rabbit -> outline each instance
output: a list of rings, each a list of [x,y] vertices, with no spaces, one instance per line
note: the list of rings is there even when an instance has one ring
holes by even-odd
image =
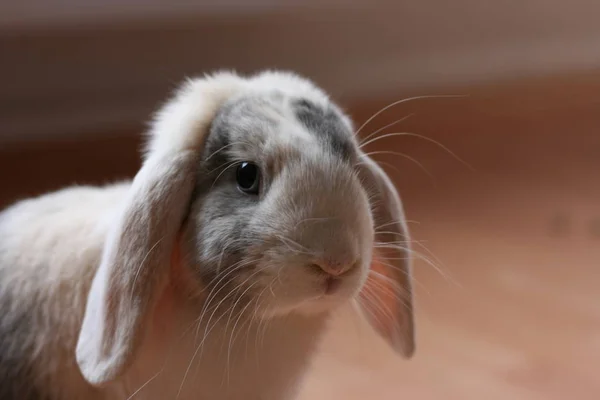
[[[288,400],[295,396],[332,314],[345,304],[357,304],[362,316],[399,356],[412,357],[415,347],[409,235],[400,198],[387,174],[361,150],[350,118],[313,81],[288,71],[268,70],[245,76],[225,70],[185,81],[156,114],[148,130],[142,165],[133,180],[98,186],[71,187],[15,203],[0,213],[0,400],[119,399]],[[378,307],[363,300],[382,300]],[[382,282],[368,286],[378,276]]]

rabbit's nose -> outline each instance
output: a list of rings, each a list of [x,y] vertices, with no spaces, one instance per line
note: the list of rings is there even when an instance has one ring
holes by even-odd
[[[345,261],[334,259],[325,258],[317,260],[312,264],[312,268],[320,272],[336,277],[340,276],[356,268],[359,262],[355,261]]]

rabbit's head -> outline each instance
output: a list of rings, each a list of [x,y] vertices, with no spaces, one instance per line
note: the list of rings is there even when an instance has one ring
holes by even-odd
[[[350,120],[323,92],[308,81],[290,73],[268,71],[249,78],[223,73],[187,82],[158,114],[152,129],[144,163],[137,175],[105,244],[102,260],[92,284],[77,349],[77,359],[86,380],[97,385],[116,378],[133,361],[159,295],[168,280],[173,251],[177,251],[191,288],[205,294],[203,306],[230,310],[233,306],[266,320],[297,312],[307,316],[326,313],[345,302],[356,299],[371,273],[381,277],[381,285],[372,285],[360,304],[377,296],[378,290],[395,301],[385,313],[368,310],[364,314],[377,331],[396,349],[408,357],[414,350],[414,340],[407,230],[399,197],[387,175],[360,149]],[[390,243],[381,247],[387,261],[376,271],[371,269],[375,243]]]

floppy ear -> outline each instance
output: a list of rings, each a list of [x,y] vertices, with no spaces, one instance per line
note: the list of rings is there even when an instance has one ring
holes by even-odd
[[[90,289],[86,310],[76,350],[77,361],[85,378],[92,384],[100,384],[113,379],[128,365],[141,341],[157,296],[166,282],[170,258],[176,236],[181,225],[193,185],[193,175],[197,157],[194,152],[188,151],[148,159],[136,176],[115,225],[107,237],[101,262]]]
[[[391,345],[393,349],[409,359],[415,351],[415,335],[414,328],[411,261],[408,231],[401,202],[393,183],[381,168],[365,154],[361,154],[360,173],[371,197],[372,209],[374,220],[376,246],[368,279],[360,294],[361,298],[360,303],[365,316],[373,328]]]
[[[229,75],[187,82],[175,98],[160,112],[152,130],[148,156],[137,174],[106,239],[100,264],[93,280],[88,296],[85,313],[76,349],[76,358],[81,371],[86,380],[93,385],[101,385],[119,377],[132,362],[149,328],[153,310],[159,296],[167,282],[171,256],[176,239],[188,209],[199,159],[208,127],[220,105],[234,90],[240,79]]]

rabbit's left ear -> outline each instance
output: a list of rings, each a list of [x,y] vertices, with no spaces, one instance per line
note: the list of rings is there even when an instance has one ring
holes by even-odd
[[[82,374],[90,384],[99,385],[109,382],[122,374],[133,361],[147,331],[153,310],[159,296],[167,282],[171,257],[175,243],[188,209],[199,161],[210,124],[221,104],[239,88],[240,78],[228,75],[188,82],[171,102],[161,110],[151,132],[151,140],[147,158],[134,179],[128,194],[106,238],[101,260],[89,292],[83,321],[76,349],[76,358]]]
[[[415,350],[415,334],[413,310],[412,277],[409,235],[401,201],[393,184],[385,172],[371,159],[366,154],[361,154],[360,173],[365,186],[372,200],[372,210],[374,219],[376,247],[368,279],[360,294],[360,304],[369,323],[386,341],[393,349],[407,358],[412,356]]]

